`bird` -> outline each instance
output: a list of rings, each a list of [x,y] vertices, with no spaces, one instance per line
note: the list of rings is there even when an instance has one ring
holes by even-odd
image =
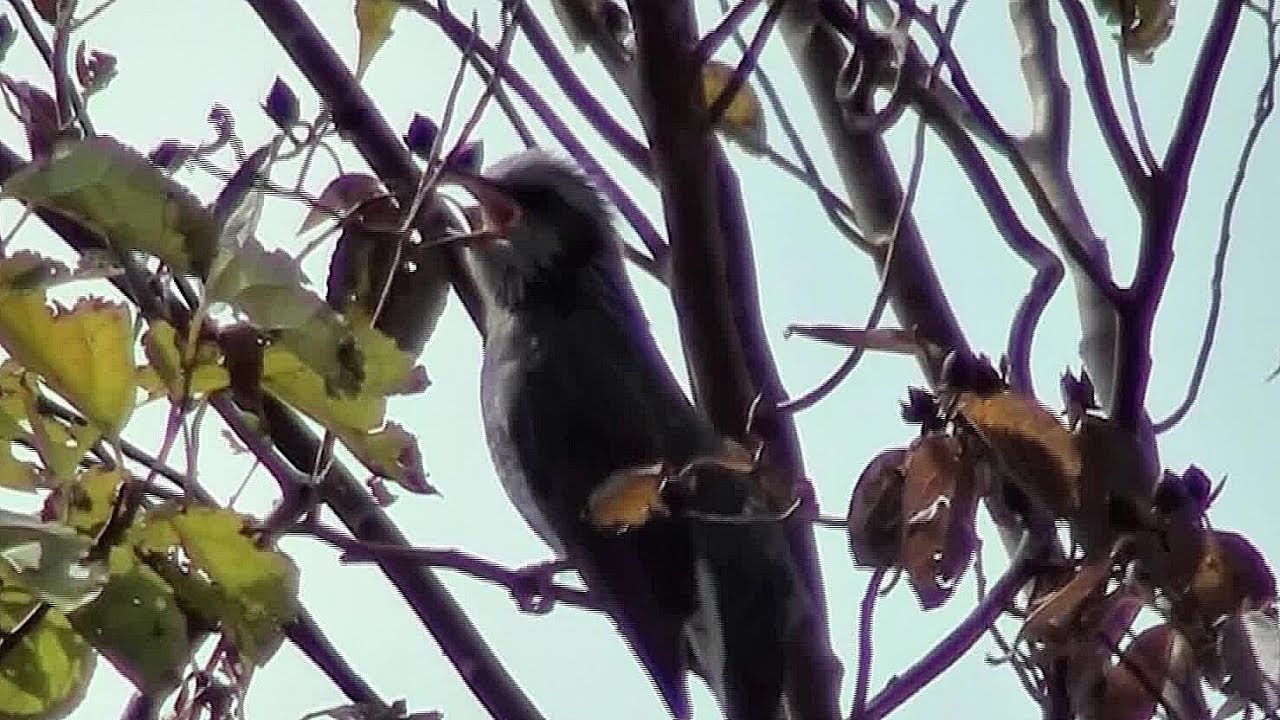
[[[838,667],[825,636],[825,625],[779,522],[713,522],[678,507],[619,533],[593,524],[586,509],[607,478],[644,466],[677,468],[724,451],[726,439],[684,393],[660,351],[628,276],[608,205],[582,171],[571,161],[535,149],[503,159],[465,184],[480,204],[501,218],[496,239],[467,246],[465,260],[483,299],[483,357],[480,394],[483,424],[494,467],[509,498],[531,529],[561,558],[576,570],[632,648],[673,718],[689,718],[688,673],[693,670],[708,683],[725,717],[735,720],[825,720],[839,716],[830,668]],[[740,477],[714,465],[697,471],[697,490],[686,498],[690,507],[731,513],[744,507],[746,488]]]

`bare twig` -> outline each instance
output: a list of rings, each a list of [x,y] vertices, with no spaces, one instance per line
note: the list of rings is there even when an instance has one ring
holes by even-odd
[[[869,688],[873,655],[872,650],[873,618],[876,601],[887,568],[877,567],[868,580],[868,584],[861,602],[859,616],[857,671],[853,704],[849,719],[854,720],[861,717],[865,707]]]
[[[1151,146],[1144,125],[1132,75],[1131,61],[1128,53],[1125,49],[1127,42],[1122,34],[1117,44],[1122,81],[1126,102],[1130,115],[1137,143],[1148,172],[1154,172],[1159,165]]]
[[[760,0],[740,0],[732,9],[728,10],[729,1],[725,0],[720,4],[727,12],[717,26],[700,39],[695,48],[695,54],[704,62],[710,59],[723,44],[730,34],[736,35],[745,19],[756,6]]]
[[[747,78],[759,64],[759,57],[770,34],[787,0],[773,0],[745,52],[744,56],[738,64],[729,80],[716,98],[710,105],[707,111],[709,125],[713,127],[719,124],[725,112],[745,83]]]
[[[1154,432],[1161,433],[1171,429],[1185,417],[1197,398],[1203,382],[1209,358],[1215,338],[1223,301],[1223,284],[1227,255],[1231,238],[1231,227],[1254,149],[1261,134],[1274,109],[1277,73],[1280,68],[1280,53],[1277,49],[1277,27],[1271,19],[1275,17],[1276,0],[1268,0],[1268,20],[1267,47],[1268,67],[1257,96],[1253,120],[1242,147],[1233,179],[1225,200],[1220,222],[1219,237],[1210,284],[1211,296],[1209,311],[1195,363],[1185,396],[1170,415],[1153,426]]]

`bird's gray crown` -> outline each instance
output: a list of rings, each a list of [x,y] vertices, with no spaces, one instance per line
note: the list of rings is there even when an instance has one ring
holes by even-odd
[[[561,302],[578,290],[584,274],[593,274],[620,264],[620,255],[605,202],[583,173],[572,163],[540,151],[528,151],[507,158],[492,166],[484,176],[520,207],[520,216],[507,233],[508,243],[497,253],[490,253],[488,263],[499,265],[500,295],[509,304],[545,297]]]

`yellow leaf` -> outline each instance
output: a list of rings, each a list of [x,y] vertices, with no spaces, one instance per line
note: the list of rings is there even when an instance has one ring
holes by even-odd
[[[60,489],[60,497],[66,498],[60,513],[62,522],[88,537],[96,537],[113,517],[120,490],[125,481],[119,470],[109,470],[99,464],[83,472],[76,480]]]
[[[173,588],[158,574],[135,556],[132,547],[115,546],[109,557],[110,577],[101,595],[92,602],[69,614],[70,623],[143,692],[162,695],[178,685],[190,661],[195,645],[203,635],[191,633],[186,616],[177,602]]]
[[[281,552],[261,548],[246,531],[246,518],[226,509],[167,505],[149,511],[130,538],[149,563],[173,588],[183,607],[221,623],[222,630],[247,660],[259,665],[267,661],[283,639],[282,627],[297,613],[298,572],[294,563]]]
[[[124,305],[97,298],[82,298],[69,310],[61,306],[50,309],[42,292],[0,290],[0,343],[20,365],[40,376],[107,435],[114,436],[123,428],[134,408],[135,370],[132,351],[132,331],[129,311]]]
[[[719,127],[748,149],[763,148],[765,128],[762,107],[758,97],[748,82],[744,82],[729,102],[719,120]],[[711,109],[728,86],[736,70],[735,66],[712,60],[703,67],[702,78],[703,100],[707,109]]]
[[[373,57],[392,34],[392,23],[399,6],[398,0],[356,0],[355,13],[359,39],[358,57],[356,77],[362,77]]]
[[[611,529],[622,532],[632,527],[642,525],[655,515],[666,515],[667,509],[661,495],[665,485],[662,464],[622,470],[611,474],[590,495],[586,512],[587,519],[596,527],[602,529]]]
[[[32,463],[18,460],[13,453],[13,445],[9,442],[3,442],[0,446],[0,487],[27,492],[34,492],[37,486],[38,474],[38,468]]]

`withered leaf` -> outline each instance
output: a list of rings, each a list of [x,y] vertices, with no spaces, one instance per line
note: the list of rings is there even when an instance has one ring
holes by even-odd
[[[1082,566],[1067,583],[1051,593],[1034,608],[1024,624],[1021,634],[1031,640],[1048,640],[1063,641],[1068,639],[1077,628],[1079,618],[1088,603],[1099,598],[1105,588],[1112,564],[1112,556],[1108,553],[1099,553]]]
[[[909,450],[902,468],[904,480],[901,505],[902,514],[900,564],[907,570],[911,584],[922,607],[932,609],[941,606],[954,591],[958,579],[969,562],[976,547],[972,516],[976,508],[972,470],[960,452],[960,444],[955,438],[940,434],[930,434],[918,439]]]
[[[1225,531],[1214,531],[1208,537],[1200,561],[1188,587],[1185,599],[1190,605],[1189,610],[1208,624],[1225,615],[1231,615],[1251,607],[1257,608],[1276,600],[1276,580],[1261,553],[1242,535]]]
[[[1162,624],[1145,629],[1127,646],[1118,662],[1106,672],[1103,699],[1099,706],[1098,720],[1147,720],[1153,716],[1159,703],[1170,710],[1173,717],[1207,717],[1208,711],[1200,685],[1195,663],[1187,643],[1170,625]],[[1152,691],[1161,695],[1158,700]]]
[[[902,492],[904,479],[900,469],[906,459],[906,448],[891,448],[883,451],[870,462],[859,477],[853,491],[847,517],[847,528],[850,551],[856,567],[887,568],[896,565],[902,518]]]
[[[585,513],[587,520],[598,529],[609,529],[620,533],[645,523],[656,515],[666,515],[668,510],[662,498],[666,482],[663,463],[620,470],[610,474],[590,495]]]
[[[1030,500],[1059,518],[1071,516],[1080,505],[1080,480],[1082,461],[1074,436],[1051,414],[1032,397],[1010,390],[993,393],[960,392],[955,399],[955,409],[991,448],[1010,474],[1012,479]]]

